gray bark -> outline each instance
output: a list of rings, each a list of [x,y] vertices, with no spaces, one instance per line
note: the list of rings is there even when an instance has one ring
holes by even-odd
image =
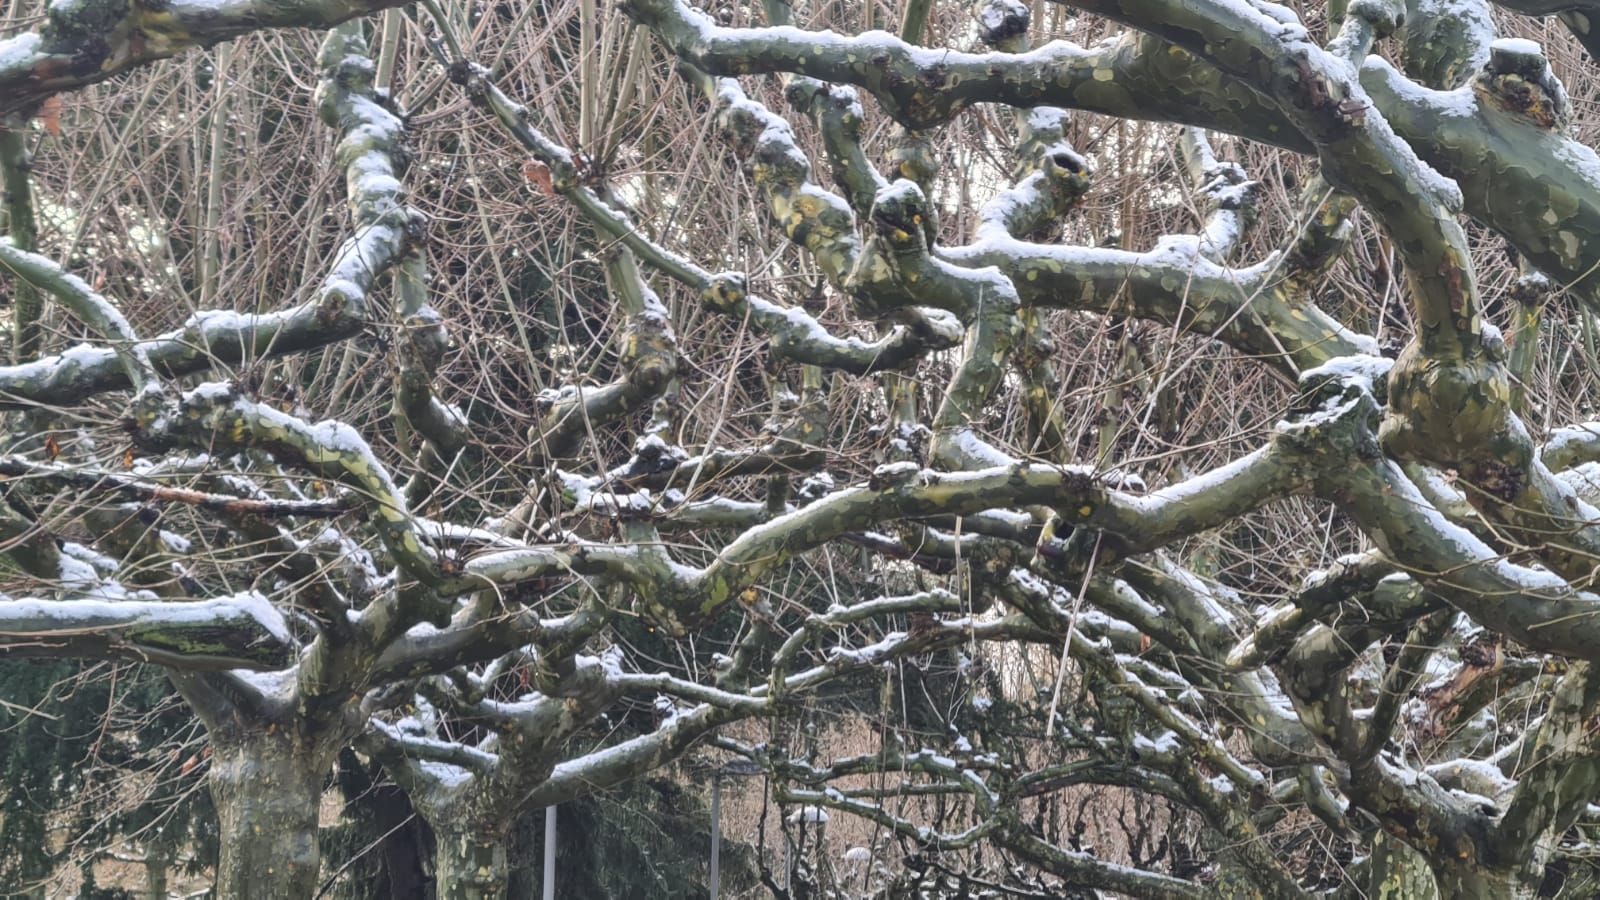
[[[436,873],[436,895],[439,900],[495,900],[505,897],[508,874],[505,834],[501,833],[489,834],[475,832],[438,830],[435,859]]]
[[[215,743],[209,776],[213,802],[217,811],[222,849],[217,869],[216,895],[227,900],[282,900],[313,897],[317,889],[320,861],[317,839],[319,802],[324,771],[328,768],[325,754],[297,742],[266,734],[253,734],[238,742]]]

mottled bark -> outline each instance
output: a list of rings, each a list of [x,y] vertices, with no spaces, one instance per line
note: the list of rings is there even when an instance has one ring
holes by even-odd
[[[220,4],[196,0],[178,0],[156,4],[119,0],[85,0],[81,2],[49,4],[43,26],[0,42],[0,114],[30,110],[53,93],[81,88],[151,62],[267,28],[310,27],[327,28],[354,17],[403,4],[398,0],[252,0]]]
[[[64,600],[0,599],[0,658],[48,657],[53,658],[115,659],[155,663],[190,672],[236,669],[276,669],[291,662],[295,649],[281,616],[260,594],[249,593],[228,597],[190,602],[82,599]]]
[[[1380,832],[1373,839],[1373,847],[1368,870],[1367,896],[1373,900],[1440,900],[1441,895],[1427,858],[1398,839]]]
[[[437,900],[498,900],[505,897],[508,875],[505,832],[487,833],[452,830],[447,828],[436,828],[435,877]]]
[[[281,733],[269,734],[263,730],[230,737],[213,736],[209,781],[217,813],[222,849],[216,872],[217,896],[234,900],[283,900],[312,897],[317,890],[320,865],[317,831],[322,784],[334,754]]]

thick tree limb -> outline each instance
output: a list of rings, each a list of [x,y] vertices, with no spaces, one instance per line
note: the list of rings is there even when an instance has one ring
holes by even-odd
[[[133,660],[188,671],[282,668],[293,660],[295,648],[282,617],[261,594],[253,592],[215,599],[190,602],[71,600],[0,600],[0,658],[40,657]]]
[[[221,4],[204,0],[173,0],[156,5],[128,0],[57,0],[48,5],[44,25],[0,42],[0,114],[29,111],[51,94],[81,88],[151,62],[175,56],[191,48],[206,47],[262,29],[296,27],[327,28],[351,18],[402,4],[399,0],[231,0]]]

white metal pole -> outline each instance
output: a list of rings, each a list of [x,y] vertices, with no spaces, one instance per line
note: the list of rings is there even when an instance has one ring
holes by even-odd
[[[545,821],[545,834],[543,876],[543,900],[555,900],[555,865],[557,841],[557,807],[553,805],[546,808]]]

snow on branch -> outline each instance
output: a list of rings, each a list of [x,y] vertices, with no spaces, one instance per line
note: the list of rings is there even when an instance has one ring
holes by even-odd
[[[958,325],[940,316],[907,316],[908,321],[874,341],[835,336],[805,310],[787,307],[748,293],[745,277],[737,273],[714,273],[650,240],[613,204],[580,182],[571,153],[544,135],[530,124],[528,111],[505,96],[480,68],[463,63],[452,70],[452,77],[462,83],[470,97],[493,113],[510,134],[551,172],[552,188],[573,202],[598,228],[624,245],[641,260],[700,293],[707,308],[750,324],[773,337],[772,352],[793,361],[862,374],[898,368],[930,352],[956,346],[961,337]]]
[[[54,93],[75,90],[158,60],[267,28],[326,28],[354,17],[403,4],[397,0],[234,0],[222,4],[211,0],[170,0],[157,5],[103,0],[51,0],[41,26],[0,42],[0,114],[29,110]]]
[[[352,501],[344,497],[319,500],[299,500],[222,495],[154,482],[133,474],[96,470],[57,463],[32,461],[18,456],[0,457],[0,476],[10,479],[34,479],[65,484],[89,494],[110,494],[148,502],[180,504],[220,512],[278,517],[335,518],[353,509]]]
[[[50,294],[110,343],[134,389],[140,392],[158,387],[158,377],[146,346],[139,341],[126,317],[112,302],[92,289],[88,284],[47,258],[18,247],[10,238],[0,239],[0,268]]]
[[[791,27],[723,28],[682,0],[630,0],[622,10],[652,30],[675,54],[700,69],[722,76],[786,71],[865,89],[906,129],[921,130],[944,124],[972,104],[988,102],[1023,107],[1045,106],[1082,109],[1125,118],[1190,122],[1302,150],[1309,147],[1295,130],[1246,86],[1189,57],[1173,61],[1160,46],[1144,46],[1134,36],[1089,50],[1058,41],[1025,53],[974,53],[918,47],[880,30],[853,36],[802,31]],[[1117,92],[1096,89],[1108,79],[1119,85]],[[1191,92],[1174,90],[1175,83],[1199,87]]]
[[[58,658],[117,659],[152,663],[187,671],[283,668],[294,659],[295,648],[283,619],[263,595],[251,592],[220,598],[190,602],[16,599],[0,599],[0,658],[40,656]]]

